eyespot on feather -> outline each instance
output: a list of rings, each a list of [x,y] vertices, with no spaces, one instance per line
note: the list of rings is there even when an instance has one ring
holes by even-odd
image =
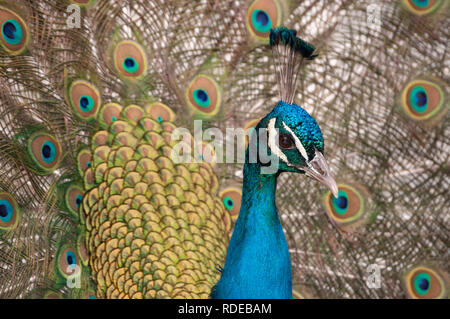
[[[128,40],[124,40],[119,42],[114,50],[113,56],[114,64],[116,71],[122,76],[126,78],[132,79],[136,79],[142,76],[146,73],[147,69],[147,58],[144,50],[141,45],[134,41]]]
[[[75,249],[69,245],[63,245],[59,250],[57,255],[56,264],[58,270],[60,274],[65,278],[69,276],[74,275],[77,271],[81,271],[81,266],[78,254],[76,249]]]
[[[203,74],[198,75],[191,81],[186,90],[186,100],[191,109],[198,113],[208,117],[214,116],[219,110],[220,105],[221,101],[221,95],[218,84],[210,77]]]
[[[95,119],[97,115],[99,108],[101,104],[101,98],[100,94],[98,90],[94,85],[87,81],[83,80],[75,80],[70,86],[67,93],[69,102],[76,116],[81,119],[87,121]]]
[[[14,229],[17,225],[19,221],[20,217],[19,208],[17,203],[13,197],[8,193],[0,192],[0,231],[6,231]]]
[[[411,298],[416,299],[436,299],[445,298],[446,294],[446,287],[444,278],[435,270],[425,266],[417,266],[408,272],[405,276],[405,282],[408,294]]]
[[[81,150],[80,150],[77,155],[77,165],[78,171],[81,177],[83,177],[88,169],[91,168],[92,164],[92,153],[89,149],[85,148]]]
[[[27,25],[21,17],[13,11],[4,7],[0,6],[0,18],[1,34],[0,43],[3,49],[10,55],[17,55],[22,53],[26,50],[29,40],[29,31]]]
[[[49,134],[42,132],[36,132],[29,137],[28,144],[28,153],[33,162],[38,166],[40,173],[47,174],[51,172],[57,168],[59,164],[61,157],[62,153],[62,149],[60,144],[56,138]]]
[[[66,206],[71,214],[76,218],[80,217],[79,216],[79,211],[83,201],[83,190],[81,187],[72,184],[73,185],[68,186],[65,193],[65,200]]]
[[[401,101],[402,108],[405,114],[411,119],[419,121],[427,121],[438,118],[446,112],[445,103],[445,97],[444,92],[439,82],[440,81],[430,81],[423,79],[417,79],[408,83],[404,88],[402,92]]]
[[[238,217],[241,205],[241,201],[242,193],[241,189],[234,187],[224,188],[219,194],[220,199],[221,198],[225,208],[226,209],[230,212],[231,217],[233,221],[236,221]]]
[[[269,41],[270,30],[280,25],[281,21],[281,16],[282,14],[280,5],[277,0],[256,0],[248,7],[246,22],[247,28],[252,36],[256,39],[264,41]]]
[[[403,3],[407,10],[416,15],[426,15],[430,14],[434,12],[440,8],[444,1],[442,0],[402,0]]]
[[[330,190],[324,195],[324,203],[328,216],[343,227],[355,227],[360,225],[367,218],[368,204],[367,200],[368,198],[367,191],[360,185],[356,183],[348,184],[350,183],[340,183],[338,186],[338,198],[334,197]]]

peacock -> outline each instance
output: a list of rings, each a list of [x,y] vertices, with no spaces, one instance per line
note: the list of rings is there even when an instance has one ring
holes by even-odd
[[[449,34],[448,2],[444,0],[351,1],[275,0],[200,1],[88,0],[0,0],[0,298],[386,298],[448,298],[449,186],[448,44]],[[259,176],[259,159],[250,163],[252,151],[262,145],[281,170]],[[241,128],[248,136],[227,135],[196,143],[196,134],[216,129]],[[216,146],[223,144],[232,155],[235,144],[247,147],[246,158],[227,161]],[[180,161],[173,154],[180,147],[197,158]],[[278,174],[282,171],[304,173],[322,183],[294,174]],[[180,127],[186,132],[179,140],[172,138]],[[265,256],[261,256],[262,247],[273,249]],[[200,119],[203,126],[200,131],[194,124]]]
[[[270,45],[273,49],[280,95],[281,100],[270,113],[260,121],[252,132],[247,149],[243,175],[243,192],[239,214],[228,248],[226,261],[219,283],[212,289],[212,297],[225,299],[242,298],[257,298],[261,299],[276,298],[292,298],[292,277],[290,257],[286,240],[281,226],[275,201],[277,178],[284,172],[305,173],[327,185],[333,193],[334,197],[338,198],[338,189],[323,155],[324,143],[321,131],[316,121],[301,107],[293,103],[298,78],[297,74],[304,59],[312,59],[315,48],[311,45],[296,37],[296,31],[280,27],[270,30]],[[271,163],[265,159],[263,149],[269,151],[276,163]],[[267,165],[275,165],[271,171]]]

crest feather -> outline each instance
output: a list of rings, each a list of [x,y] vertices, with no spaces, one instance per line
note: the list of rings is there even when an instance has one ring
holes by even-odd
[[[269,43],[272,50],[277,76],[278,87],[280,95],[282,101],[291,104],[294,102],[295,93],[297,84],[299,71],[304,59],[312,60],[319,55],[313,54],[315,50],[314,46],[297,37],[296,38],[297,31],[292,29],[288,29],[285,27],[279,27],[270,30]]]

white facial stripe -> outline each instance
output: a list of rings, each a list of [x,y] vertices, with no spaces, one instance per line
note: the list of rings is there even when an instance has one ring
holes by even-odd
[[[276,130],[275,127],[276,118],[273,118],[269,120],[267,131],[268,129],[268,145],[272,152],[276,155],[282,160],[289,166],[291,166],[286,156],[277,145],[276,140],[277,135],[278,135]]]
[[[283,127],[290,133],[293,138],[295,142],[296,147],[305,160],[308,161],[308,156],[306,151],[304,147],[301,142],[291,129],[283,122],[282,123]]]

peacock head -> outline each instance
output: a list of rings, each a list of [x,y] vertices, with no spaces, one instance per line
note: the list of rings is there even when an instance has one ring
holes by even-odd
[[[324,143],[321,131],[315,119],[299,106],[294,103],[300,68],[304,60],[311,60],[317,57],[314,46],[296,37],[296,30],[278,27],[270,30],[269,44],[272,50],[274,64],[281,100],[271,112],[256,126],[260,129],[264,127],[267,131],[267,144],[269,152],[278,159],[278,166],[277,175],[281,172],[288,172],[303,173],[319,181],[328,187],[336,198],[338,197],[338,188],[334,179],[331,175],[328,165],[323,155]]]
[[[256,126],[257,130],[264,129],[267,131],[267,151],[270,156],[276,156],[278,163],[277,173],[286,172],[302,173],[326,185],[332,192],[336,198],[338,194],[338,189],[335,181],[331,174],[327,163],[323,155],[324,149],[324,140],[320,128],[315,119],[311,116],[302,108],[295,104],[290,104],[280,101],[274,109]],[[263,141],[258,139],[260,144]]]

